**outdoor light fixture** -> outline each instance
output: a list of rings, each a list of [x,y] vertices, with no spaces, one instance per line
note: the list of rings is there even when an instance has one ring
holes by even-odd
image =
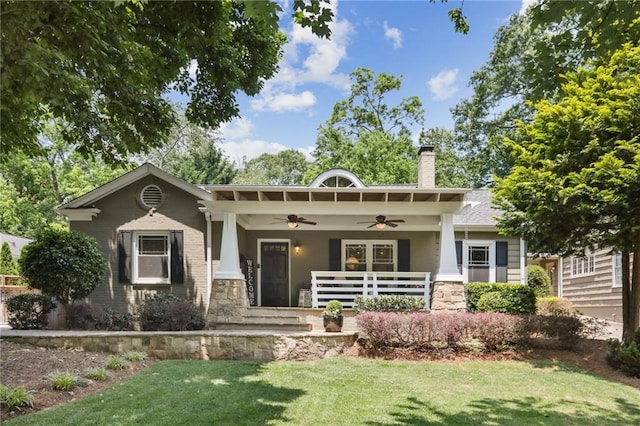
[[[294,247],[296,254],[300,254],[299,253],[301,247],[300,244],[298,240],[296,240],[294,244]]]
[[[298,227],[298,223],[293,221],[289,221],[288,223],[287,221],[287,226],[292,229],[296,228]]]

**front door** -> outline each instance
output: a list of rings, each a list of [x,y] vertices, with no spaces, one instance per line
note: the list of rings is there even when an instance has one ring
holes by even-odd
[[[261,281],[261,306],[279,307],[289,306],[289,242],[260,242],[261,257],[260,261]]]

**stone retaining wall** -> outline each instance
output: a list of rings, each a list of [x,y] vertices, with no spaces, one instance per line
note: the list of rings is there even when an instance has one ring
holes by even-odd
[[[11,330],[2,333],[3,340],[43,347],[68,348],[117,354],[129,351],[142,351],[153,357],[160,359],[190,359],[211,360],[215,359],[272,361],[273,360],[304,360],[325,358],[339,355],[349,350],[354,344],[357,338],[357,333],[320,333],[276,334],[240,332],[229,333],[213,332],[142,332],[68,333],[16,331]]]

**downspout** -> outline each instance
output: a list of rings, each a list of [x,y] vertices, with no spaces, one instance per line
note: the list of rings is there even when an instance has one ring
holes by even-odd
[[[521,238],[520,239],[520,283],[524,285],[525,284],[527,284],[527,270],[526,259],[527,261],[526,246],[525,241]]]

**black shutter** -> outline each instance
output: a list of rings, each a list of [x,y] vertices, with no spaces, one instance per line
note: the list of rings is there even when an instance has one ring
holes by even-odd
[[[183,230],[177,230],[175,231],[171,231],[171,282],[180,284],[184,282],[183,252]]]
[[[504,241],[496,241],[496,266],[500,267],[501,266],[508,266],[508,242]]]
[[[458,265],[462,265],[462,258],[463,260],[462,253],[462,241],[455,241],[456,255],[457,263]]]
[[[132,231],[118,231],[117,236],[118,266],[118,278],[120,283],[131,283],[131,266],[132,236]]]
[[[398,269],[397,267],[398,272],[410,272],[410,239],[401,239],[397,241],[398,257]]]
[[[341,250],[341,239],[329,239],[329,271],[339,271],[342,269]]]

